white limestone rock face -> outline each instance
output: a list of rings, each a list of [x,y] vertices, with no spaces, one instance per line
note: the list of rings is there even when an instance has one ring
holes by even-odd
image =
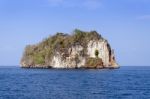
[[[99,53],[98,57],[102,59],[103,63],[105,66],[109,66],[109,52],[107,44],[108,44],[105,40],[103,41],[100,40],[96,41],[92,40],[94,41],[91,41],[88,43],[87,52],[88,50],[87,55],[89,55],[89,57],[91,57],[96,58],[95,54],[95,50],[98,50],[99,52]]]
[[[85,57],[84,57],[81,55],[79,54],[82,52],[83,48],[81,45],[75,45],[77,46],[72,46],[72,47],[68,49],[68,57],[67,55],[64,59],[63,54],[64,54],[66,53],[55,52],[57,53],[53,56],[52,61],[50,65],[53,67],[51,68],[79,68],[85,65]]]
[[[113,67],[117,68],[118,66],[118,64],[117,64],[115,59],[114,52],[111,48],[109,44],[106,40],[92,40],[88,43],[87,52],[88,50],[87,55],[89,55],[89,57],[91,57],[96,58],[95,54],[95,50],[98,50],[99,52],[99,53],[98,57],[102,59],[104,67],[109,67],[107,68],[112,67]]]

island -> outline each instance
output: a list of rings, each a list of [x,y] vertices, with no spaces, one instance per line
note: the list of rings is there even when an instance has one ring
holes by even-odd
[[[115,59],[114,50],[112,50],[110,45],[107,40],[102,37],[99,33],[95,31],[91,31],[87,32],[88,31],[82,31],[78,29],[75,29],[72,33],[68,34],[64,33],[57,33],[54,35],[44,39],[44,40],[36,44],[32,45],[27,45],[24,52],[20,63],[22,68],[87,68],[92,69],[115,68],[119,68],[119,66],[116,61]]]

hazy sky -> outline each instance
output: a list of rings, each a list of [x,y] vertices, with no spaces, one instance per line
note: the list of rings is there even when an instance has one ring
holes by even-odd
[[[115,52],[117,60],[120,65],[150,65],[150,44],[149,46],[150,40],[150,0],[0,0],[0,65],[19,65],[19,62],[25,47],[28,44],[32,44],[37,43],[44,38],[57,32],[63,32],[70,33],[76,28],[87,31],[90,30],[96,30],[101,33],[104,38],[108,39],[108,40]]]

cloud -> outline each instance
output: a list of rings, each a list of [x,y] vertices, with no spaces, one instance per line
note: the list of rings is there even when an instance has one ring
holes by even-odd
[[[62,3],[66,0],[48,0],[49,5],[54,6],[58,6],[62,5]]]
[[[150,20],[150,15],[141,15],[143,16],[139,16],[135,19],[142,20]]]
[[[80,8],[89,9],[93,9],[91,10],[97,9],[102,6],[102,2],[101,4],[100,0],[48,0],[49,5],[53,7],[60,7],[75,8]]]
[[[86,8],[91,9],[97,9],[102,6],[102,2],[101,4],[100,0],[85,0],[85,2],[83,4]]]

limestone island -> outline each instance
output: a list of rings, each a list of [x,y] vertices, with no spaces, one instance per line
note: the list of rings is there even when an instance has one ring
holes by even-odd
[[[37,44],[33,45],[27,45],[24,52],[20,63],[22,68],[87,68],[91,69],[114,68],[119,68],[119,66],[116,61],[115,58],[114,51],[112,50],[110,45],[107,40],[103,38],[100,34],[95,31],[85,32],[87,31],[82,31],[78,29],[75,29],[72,34],[58,33],[45,39],[41,42]]]

